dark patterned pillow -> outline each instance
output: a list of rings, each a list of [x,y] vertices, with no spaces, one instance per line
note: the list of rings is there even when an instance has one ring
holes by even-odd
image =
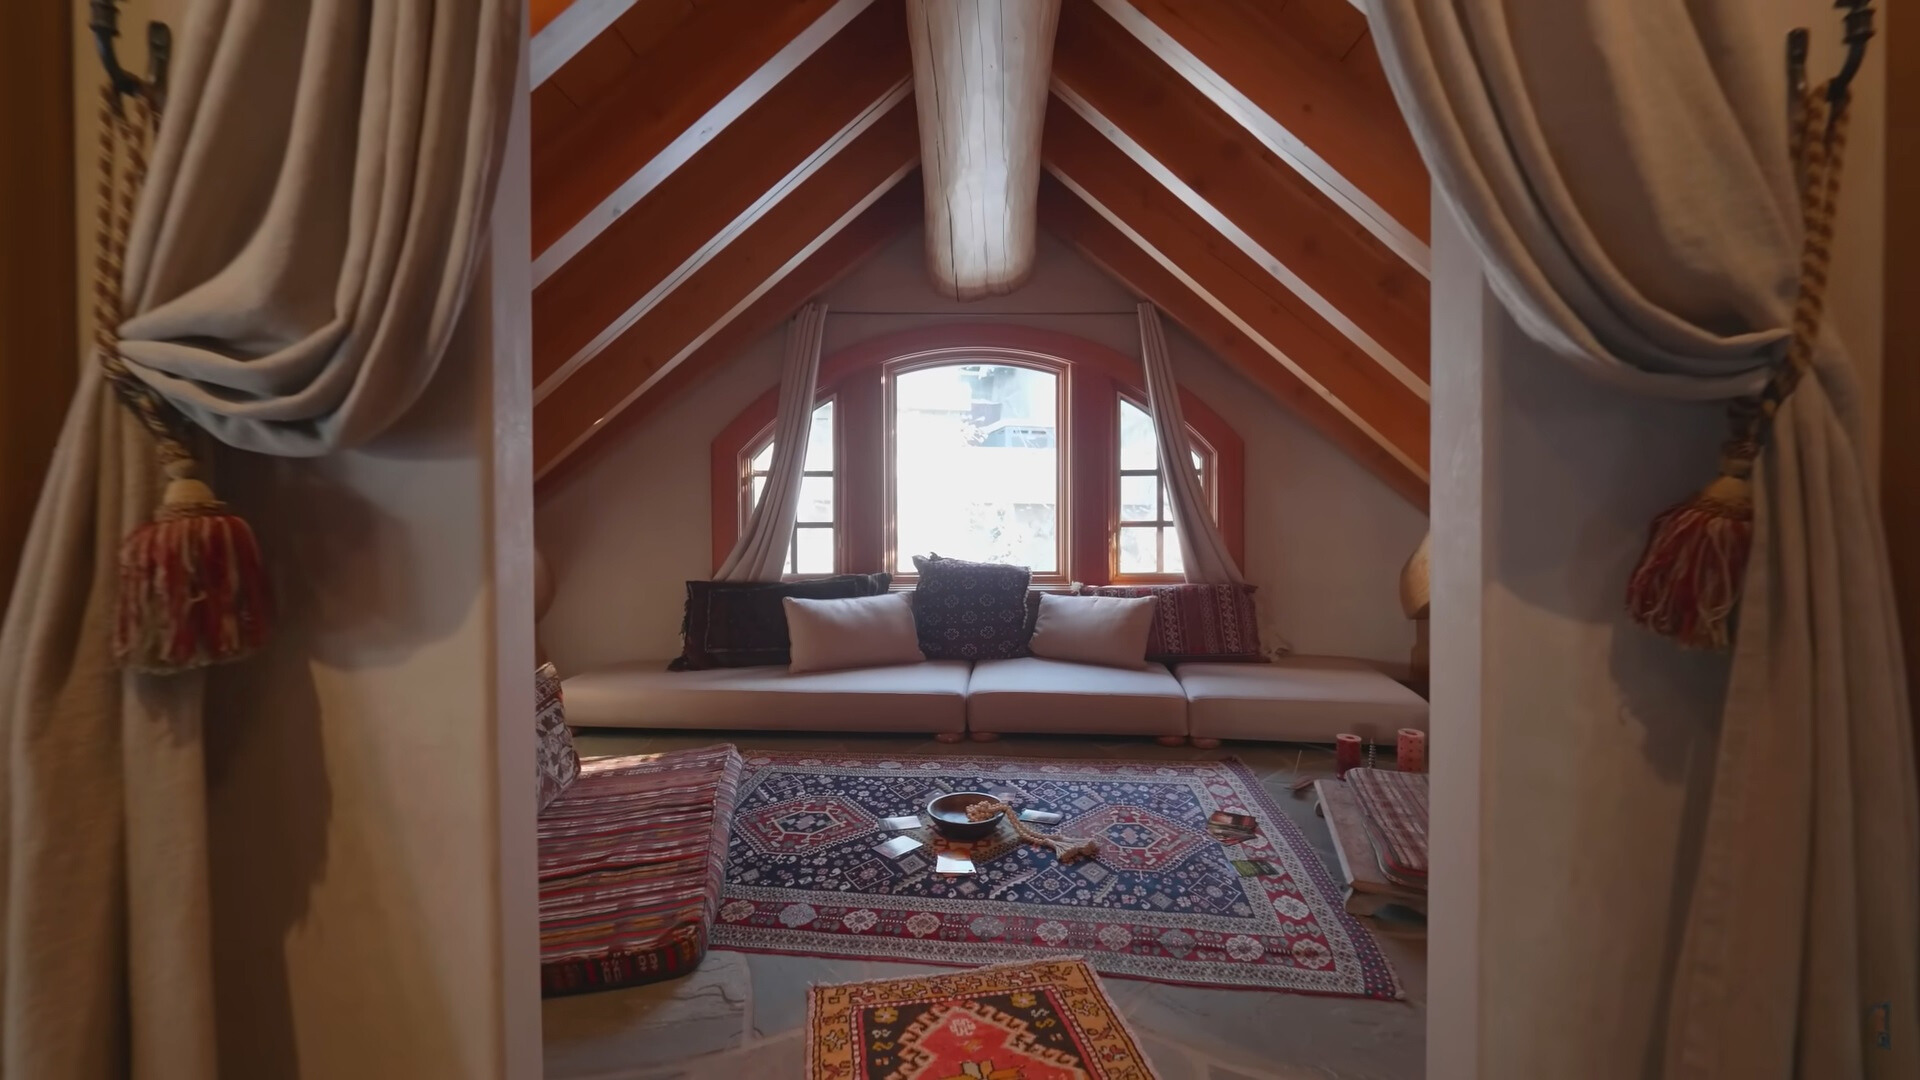
[[[682,629],[684,654],[672,664],[674,670],[700,670],[708,668],[785,665],[790,662],[788,632],[782,599],[789,597],[808,599],[841,599],[887,593],[892,579],[888,573],[839,576],[783,583],[751,583],[688,581]]]
[[[1264,662],[1253,596],[1255,586],[1224,584],[1173,584],[1148,586],[1096,586],[1084,588],[1084,595],[1126,597],[1154,596],[1157,600],[1155,618],[1148,642],[1148,660],[1166,663],[1189,661],[1232,662]]]
[[[1028,617],[1028,592],[1032,574],[1027,567],[966,561],[930,555],[912,557],[920,576],[914,595],[914,609],[921,649],[928,659],[988,660],[1026,656],[1031,627]]]
[[[580,760],[564,718],[561,683],[554,665],[548,661],[536,670],[536,720],[538,809],[543,810],[571,785],[580,773]]]

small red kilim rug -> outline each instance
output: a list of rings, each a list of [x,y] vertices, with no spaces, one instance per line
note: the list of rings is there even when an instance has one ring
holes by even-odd
[[[1147,1059],[1087,963],[1078,958],[1059,958],[948,974],[815,987],[809,991],[807,1031],[807,1080],[1155,1080]]]
[[[710,943],[717,948],[972,966],[1068,955],[1083,956],[1101,974],[1180,983],[1388,999],[1402,996],[1397,979],[1369,930],[1348,913],[1319,856],[1246,768],[1235,761],[1175,762],[742,752],[746,766],[727,843],[725,879]],[[881,827],[883,818],[916,814],[934,794],[982,790],[1019,807],[1057,811],[1065,820],[1041,831],[1099,840],[1097,858],[1062,864],[1051,850],[1020,843],[1010,829],[971,849],[976,875],[935,874],[936,837],[924,828],[911,834],[928,845],[896,858],[874,849],[895,834]],[[1208,818],[1217,812],[1253,817],[1258,831],[1239,843],[1225,844],[1208,834]]]

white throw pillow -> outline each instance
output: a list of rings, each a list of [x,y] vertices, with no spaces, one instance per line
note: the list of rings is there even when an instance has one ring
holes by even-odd
[[[1136,598],[1042,595],[1029,648],[1037,657],[1109,666],[1138,668],[1144,663],[1157,600],[1150,596]]]
[[[796,673],[923,662],[911,601],[907,593],[889,593],[881,595],[841,599],[782,598],[790,642],[790,671]]]

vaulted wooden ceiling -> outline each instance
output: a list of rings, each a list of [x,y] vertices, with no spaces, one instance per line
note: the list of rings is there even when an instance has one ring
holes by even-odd
[[[903,0],[532,0],[535,461],[542,477],[609,426],[652,414],[921,218],[912,71]],[[1350,0],[1065,0],[1059,20],[1044,138],[1040,225],[1151,301],[1231,365],[1411,499],[1424,505],[1428,481],[1428,180],[1379,66],[1364,16]]]

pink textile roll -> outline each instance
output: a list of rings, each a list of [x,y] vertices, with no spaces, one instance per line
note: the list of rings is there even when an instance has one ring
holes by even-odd
[[[1426,733],[1417,729],[1405,728],[1398,730],[1396,755],[1398,770],[1405,772],[1425,773],[1426,769]]]
[[[1362,744],[1360,736],[1353,734],[1338,734],[1336,738],[1336,762],[1337,774],[1343,777],[1348,770],[1359,767],[1362,763]]]

